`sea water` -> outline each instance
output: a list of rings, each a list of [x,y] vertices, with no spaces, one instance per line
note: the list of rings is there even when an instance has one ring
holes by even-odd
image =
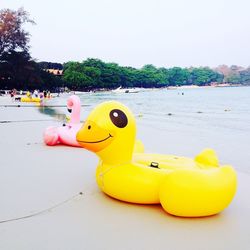
[[[108,92],[84,93],[79,94],[81,101],[84,106],[81,112],[81,119],[85,119],[90,111],[98,104],[104,101],[113,100],[120,101],[129,107],[136,117],[138,138],[142,140],[145,146],[146,151],[189,156],[194,156],[200,152],[203,148],[211,148],[215,149],[222,164],[229,163],[239,170],[250,173],[250,87],[219,87],[217,88],[206,88],[178,89],[170,90],[164,89],[142,90],[137,93],[116,93],[109,91]],[[69,95],[63,95],[62,97],[53,99],[53,102],[59,104],[65,104]],[[65,108],[60,110],[66,112]]]

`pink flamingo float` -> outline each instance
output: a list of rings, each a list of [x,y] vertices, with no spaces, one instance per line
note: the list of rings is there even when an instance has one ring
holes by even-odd
[[[80,111],[81,107],[80,98],[75,95],[71,95],[67,101],[67,106],[68,110],[71,114],[70,121],[62,126],[59,127],[51,126],[47,128],[46,129],[43,135],[44,141],[46,145],[52,146],[60,144],[63,144],[76,147],[81,147],[77,141],[76,140],[76,134],[79,130],[82,124],[80,124]]]

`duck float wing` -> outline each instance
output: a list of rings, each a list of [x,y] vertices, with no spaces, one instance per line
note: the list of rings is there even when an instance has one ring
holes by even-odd
[[[163,182],[160,191],[160,202],[164,209],[164,210],[173,215],[187,217],[197,217],[213,215],[218,213],[225,209],[231,202],[235,194],[237,185],[237,181],[235,172],[231,166],[223,166],[218,168],[203,169],[197,170],[183,169],[174,171],[168,175]]]

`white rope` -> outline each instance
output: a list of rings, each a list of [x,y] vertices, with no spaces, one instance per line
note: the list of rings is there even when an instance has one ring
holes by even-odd
[[[37,216],[42,214],[47,213],[62,205],[71,201],[77,197],[83,195],[82,191],[81,193],[80,191],[79,193],[67,199],[52,206],[43,210],[27,215],[19,217],[12,218],[3,220],[0,221],[0,224],[7,223],[7,222],[11,222],[19,220],[26,219]]]

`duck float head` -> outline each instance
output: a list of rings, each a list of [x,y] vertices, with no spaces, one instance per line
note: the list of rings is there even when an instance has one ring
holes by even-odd
[[[78,130],[79,130],[81,126],[80,121],[80,112],[81,106],[80,99],[77,95],[73,95],[68,98],[67,102],[67,106],[68,110],[71,114],[68,122],[62,126],[57,127],[53,126],[47,127],[43,135],[44,141],[46,145],[52,146],[56,145],[61,144],[78,147],[80,147],[79,143],[76,140],[76,134]]]
[[[111,102],[106,102],[100,105],[91,113],[81,129],[77,134],[77,140],[81,146],[95,153],[108,164],[118,164],[131,161],[132,155],[134,150],[134,146],[136,133],[136,129],[135,120],[130,110],[125,106],[118,102],[110,101]]]
[[[169,155],[134,153],[134,145],[136,134],[136,125],[134,117],[132,113],[127,107],[120,103],[115,101],[110,101],[98,105],[90,114],[85,123],[78,132],[76,137],[79,144],[85,148],[97,154],[100,159],[96,173],[97,184],[103,192],[112,197],[127,202],[143,204],[155,204],[160,203],[165,211],[176,216],[191,217],[196,217],[212,215],[220,212],[229,205],[235,195],[237,182],[235,172],[231,166],[219,166],[218,160],[214,151],[210,149],[205,150],[193,159],[189,158]]]

